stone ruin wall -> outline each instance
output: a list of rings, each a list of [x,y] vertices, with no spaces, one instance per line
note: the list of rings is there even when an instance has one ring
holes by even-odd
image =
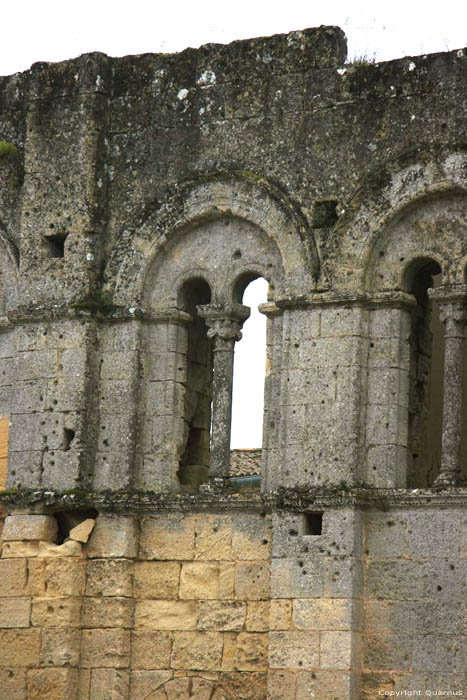
[[[467,691],[466,573],[467,537],[463,376],[466,290],[466,60],[463,50],[372,65],[346,63],[345,36],[330,27],[221,46],[214,45],[172,56],[148,55],[115,59],[96,53],[59,64],[35,64],[28,72],[0,79],[0,267],[1,271],[0,408],[8,450],[6,489],[1,495],[2,549],[0,561],[0,684],[6,700],[237,700],[376,699],[397,691]],[[260,488],[229,479],[229,361],[246,313],[241,294],[250,280],[263,276],[269,283],[265,409]],[[445,353],[441,384],[431,374],[433,318],[438,313]],[[92,534],[76,535],[91,520]]]

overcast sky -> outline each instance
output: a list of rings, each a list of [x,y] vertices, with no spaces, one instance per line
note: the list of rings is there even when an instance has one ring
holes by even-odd
[[[92,51],[100,51],[112,56],[150,52],[174,52],[212,42],[227,43],[236,39],[257,37],[318,26],[323,24],[340,26],[347,34],[349,59],[365,56],[380,61],[412,55],[458,49],[467,45],[467,0],[446,0],[430,4],[414,0],[378,2],[374,0],[281,0],[233,0],[227,2],[220,0],[79,0],[73,3],[66,0],[5,0],[1,12],[2,34],[0,47],[0,76],[28,69],[35,61],[59,61]],[[254,320],[245,325],[245,339],[237,344],[235,373],[242,378],[234,390],[233,447],[259,447],[261,443],[262,405],[262,389],[264,373],[264,317],[262,322],[256,324],[256,333],[248,339]],[[243,301],[253,307],[266,298],[266,288],[257,282],[257,291]]]

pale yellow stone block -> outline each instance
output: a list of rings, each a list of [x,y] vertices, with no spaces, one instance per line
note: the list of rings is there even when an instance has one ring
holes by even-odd
[[[85,560],[73,557],[57,558],[46,559],[45,580],[47,595],[54,597],[64,596],[68,595],[72,596],[83,595],[85,588],[86,563]]]
[[[177,562],[154,562],[136,562],[134,570],[134,590],[136,598],[147,599],[176,599],[178,596],[181,564]]]
[[[53,628],[43,628],[41,634],[41,643],[40,662],[41,666],[65,666],[76,667],[79,665],[80,655],[81,631],[77,629]]]
[[[0,598],[0,628],[22,628],[29,627],[31,604],[30,598]],[[1,581],[0,583],[0,596],[1,594]]]
[[[238,635],[237,633],[225,633],[223,636],[224,643],[223,647],[222,666],[222,671],[231,671],[235,670],[236,652],[237,645]]]
[[[128,700],[130,683],[130,675],[128,671],[117,669],[93,669],[91,673],[91,678],[89,700]]]
[[[54,517],[46,515],[19,515],[10,515],[6,517],[2,535],[4,541],[40,540],[53,542],[56,538],[58,530],[58,524]]]
[[[269,625],[270,605],[269,601],[249,601],[247,605],[246,630],[250,632],[260,632],[269,631]]]
[[[0,685],[1,691],[5,700],[25,700],[26,696],[26,670],[23,668],[0,668]]]
[[[188,630],[196,628],[198,619],[198,602],[190,600],[182,600],[176,601],[168,600],[156,601],[145,600],[136,602],[135,613],[135,628],[144,627],[156,630]]]
[[[141,522],[140,553],[140,558],[145,559],[172,560],[193,560],[195,550],[195,527],[196,521],[195,517],[185,517],[178,515],[161,518],[143,518]]]
[[[269,598],[270,571],[268,563],[240,562],[236,566],[235,588],[236,598],[242,600],[264,600]]]
[[[69,533],[69,538],[74,541],[82,543],[87,543],[95,525],[96,519],[88,518],[71,529]]]
[[[219,596],[219,564],[211,562],[189,562],[182,565],[179,594],[181,599],[193,599],[197,600],[208,599],[217,599]]]
[[[347,670],[351,669],[352,663],[352,632],[348,631],[330,631],[321,633],[320,650],[320,665],[322,669],[337,670]]]
[[[172,633],[168,632],[139,630],[135,630],[132,634],[131,665],[134,669],[163,669],[170,667],[170,658],[172,647]]]
[[[27,700],[67,700],[76,698],[78,683],[78,670],[70,668],[51,668],[47,669],[36,669],[28,671],[27,676]]]
[[[228,561],[232,559],[231,543],[232,541],[232,517],[227,515],[199,515],[197,520],[196,529],[195,552],[195,559],[223,561]]]
[[[46,568],[47,560],[43,558],[32,558],[27,561],[28,583],[27,588],[30,595],[40,597],[45,595],[46,589]]]
[[[292,626],[292,601],[288,599],[272,599],[270,602],[270,630],[289,630]]]
[[[293,601],[293,623],[295,627],[299,629],[322,630],[350,630],[352,623],[352,601],[348,599],[297,599]]]
[[[86,549],[89,558],[133,558],[137,556],[137,522],[134,518],[125,516],[101,515],[97,519]]]
[[[181,632],[175,634],[174,637],[171,659],[171,667],[175,669],[198,670],[220,670],[222,661],[223,637],[222,633],[212,632]]]
[[[32,609],[31,622],[34,627],[63,627],[67,628],[76,627],[80,627],[81,609],[82,600],[78,597],[56,598],[33,598]]]
[[[0,656],[2,667],[33,667],[39,665],[40,647],[40,630],[36,629],[26,629],[22,630],[0,630]]]
[[[85,597],[83,602],[82,617],[83,627],[92,628],[131,628],[133,623],[134,602],[131,598],[105,597]]]
[[[237,642],[236,658],[235,665],[236,669],[240,671],[257,671],[266,670],[268,666],[268,634],[264,634],[243,632],[239,634]]]
[[[28,590],[27,584],[28,580],[27,559],[16,559],[12,560],[4,559],[0,559],[0,595],[3,597],[18,597],[27,594]]]
[[[306,631],[278,631],[269,633],[269,662],[271,668],[298,669],[306,670],[319,667],[319,633]]]
[[[61,545],[57,545],[50,543],[40,542],[37,556],[44,557],[83,557],[84,555],[82,545],[76,541],[69,540]]]
[[[235,517],[232,533],[232,558],[237,561],[271,560],[271,543],[272,539],[271,530],[271,522],[269,517],[262,517],[258,515],[244,515]]]
[[[198,629],[202,630],[221,631],[233,631],[242,629],[245,621],[246,609],[245,603],[233,601],[206,600],[199,603],[199,612]]]
[[[234,599],[235,595],[235,563],[219,563],[219,599],[223,600]]]
[[[309,700],[309,698],[314,698],[314,700],[329,700],[329,698],[353,698],[355,692],[352,688],[352,678],[350,673],[346,673],[335,671],[327,671],[301,672],[297,675],[296,694],[296,700]],[[389,697],[379,694],[379,693],[368,696],[362,692],[361,697],[367,700],[378,700],[382,697]],[[382,678],[383,684],[385,679],[389,681],[384,690],[393,691],[394,687],[393,683],[387,675],[383,673]],[[382,690],[381,686],[377,689]],[[376,692],[376,688],[372,689]]]
[[[91,675],[91,669],[80,668],[79,673],[78,689],[77,700],[89,700],[90,693]]]
[[[134,562],[127,559],[95,559],[87,562],[87,572],[86,595],[91,596],[107,596],[128,597],[132,596],[133,589],[132,580]]]
[[[281,670],[270,669],[268,675],[268,700],[295,700],[295,694],[297,675],[295,671]],[[313,700],[313,696],[310,695],[309,700]]]
[[[12,541],[10,542],[4,542],[2,549],[2,559],[11,558],[23,558],[38,557],[40,545],[39,541]]]
[[[145,699],[152,700],[156,691],[173,677],[173,672],[169,670],[137,670],[131,672],[131,683],[130,700],[140,700]]]
[[[128,667],[130,658],[130,631],[122,629],[95,629],[91,630],[82,630],[82,637],[81,662],[82,667],[95,668],[112,668],[116,669]]]

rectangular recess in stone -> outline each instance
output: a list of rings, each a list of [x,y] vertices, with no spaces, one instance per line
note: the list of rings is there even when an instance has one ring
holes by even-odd
[[[323,512],[310,512],[303,515],[303,527],[302,534],[306,536],[320,536],[322,532]]]
[[[57,234],[49,235],[45,236],[44,238],[47,244],[47,250],[50,258],[64,258],[65,254],[65,241],[68,235],[67,233],[55,233]]]

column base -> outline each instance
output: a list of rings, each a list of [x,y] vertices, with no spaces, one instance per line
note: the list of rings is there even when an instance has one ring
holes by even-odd
[[[466,479],[462,473],[458,471],[452,472],[441,472],[437,477],[434,482],[434,487],[461,487],[467,485]]]

